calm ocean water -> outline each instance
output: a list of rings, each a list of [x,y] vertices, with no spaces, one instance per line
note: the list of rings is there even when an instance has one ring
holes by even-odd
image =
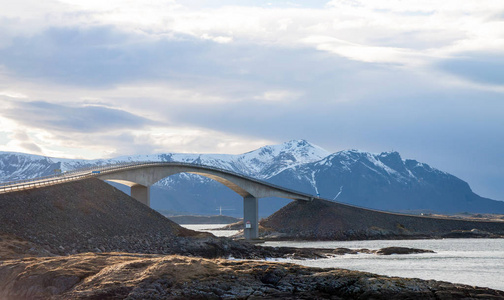
[[[485,287],[489,287],[495,289],[504,290],[504,239],[444,239],[442,240],[405,240],[391,241],[387,240],[340,242],[265,242],[266,246],[280,246],[303,247],[332,248],[342,247],[355,249],[359,248],[378,249],[393,246],[407,247],[433,250],[437,253],[429,254],[395,255],[385,256],[369,254],[346,255],[328,259],[310,260],[291,260],[291,262],[307,266],[340,268],[363,271],[390,276],[408,277],[426,279],[432,279]]]
[[[393,246],[408,247],[433,250],[437,253],[429,254],[396,255],[384,256],[372,254],[343,255],[328,259],[306,260],[274,259],[277,261],[283,261],[308,266],[327,268],[340,268],[363,271],[390,276],[408,277],[426,279],[431,279],[491,288],[500,290],[504,290],[504,239],[444,239],[440,240],[387,240],[365,241],[298,242],[265,242],[264,246],[278,246],[328,248],[345,248],[358,249],[362,248],[377,249]],[[196,230],[221,227],[223,225],[187,225],[188,228]],[[209,230],[216,235],[228,236],[237,232]]]
[[[225,226],[227,224],[183,224],[185,225],[180,225],[182,226],[192,230],[210,232],[216,236],[221,236],[228,237],[233,235],[239,232],[238,230],[215,230],[216,228],[220,228]]]

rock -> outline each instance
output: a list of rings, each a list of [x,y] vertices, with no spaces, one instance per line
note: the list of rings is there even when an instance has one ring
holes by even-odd
[[[503,237],[489,232],[483,231],[477,229],[473,229],[471,230],[454,230],[450,232],[443,235],[443,238],[498,238]]]
[[[337,248],[333,250],[332,253],[338,255],[353,254],[357,254],[358,252],[358,251],[346,248]]]
[[[435,253],[434,251],[421,249],[402,247],[386,247],[376,251],[376,254],[381,255],[402,254],[409,254],[428,253]]]

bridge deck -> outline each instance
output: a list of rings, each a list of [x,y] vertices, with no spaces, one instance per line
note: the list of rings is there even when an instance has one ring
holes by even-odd
[[[98,177],[107,174],[115,173],[115,172],[148,167],[166,167],[170,166],[181,167],[188,167],[219,172],[240,178],[280,191],[300,196],[300,198],[306,198],[311,199],[316,198],[315,196],[297,191],[270,183],[229,170],[214,167],[205,165],[179,162],[139,162],[137,163],[131,163],[110,165],[92,168],[80,169],[69,172],[63,174],[9,182],[0,183],[0,193],[6,193],[52,185],[72,181],[80,180],[94,176]],[[93,173],[93,171],[98,172],[100,173]]]

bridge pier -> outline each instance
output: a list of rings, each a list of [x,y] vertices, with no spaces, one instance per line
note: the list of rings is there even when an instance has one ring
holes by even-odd
[[[251,196],[243,197],[244,201],[244,230],[244,236],[246,240],[255,239],[259,238],[258,227],[258,198]]]
[[[131,186],[131,196],[135,199],[144,204],[150,207],[150,187],[138,184]]]

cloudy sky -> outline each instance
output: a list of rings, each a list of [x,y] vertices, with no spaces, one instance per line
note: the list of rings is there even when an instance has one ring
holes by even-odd
[[[466,180],[481,195],[504,201],[504,0],[424,0],[412,1],[390,0],[278,1],[120,0],[0,0],[0,149],[59,157],[100,158],[122,155],[167,152],[242,153],[262,146],[294,139],[305,139],[333,152],[350,148],[373,152],[396,150],[405,158],[417,159]]]

